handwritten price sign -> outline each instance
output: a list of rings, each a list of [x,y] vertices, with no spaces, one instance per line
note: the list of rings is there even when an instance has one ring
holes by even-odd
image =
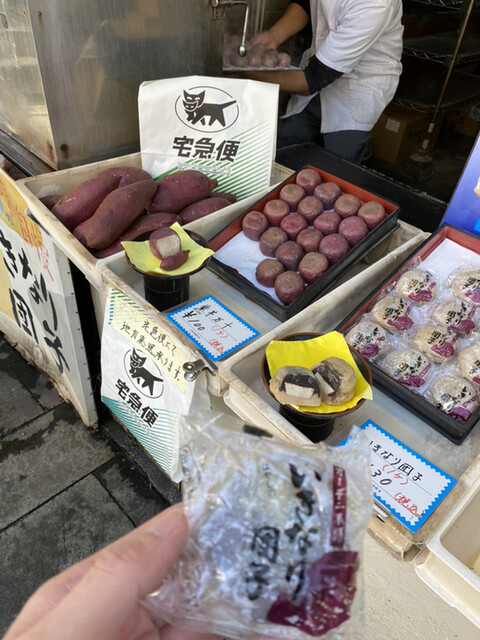
[[[435,466],[385,431],[375,423],[369,421],[360,426],[370,438],[371,462],[372,479],[375,499],[385,507],[412,532],[417,531],[455,484],[456,480]]]
[[[258,332],[229,310],[213,296],[208,296],[167,315],[170,321],[174,323],[183,333],[214,361],[219,360],[258,336]]]

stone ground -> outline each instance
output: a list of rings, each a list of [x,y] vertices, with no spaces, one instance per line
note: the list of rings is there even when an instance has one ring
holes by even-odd
[[[95,430],[85,427],[71,406],[64,402],[47,379],[23,359],[0,333],[0,564],[3,572],[0,581],[0,638],[4,634],[30,594],[45,580],[92,553],[150,518],[179,498],[178,492],[152,461],[132,442],[132,438],[108,415],[100,421],[100,427]]]

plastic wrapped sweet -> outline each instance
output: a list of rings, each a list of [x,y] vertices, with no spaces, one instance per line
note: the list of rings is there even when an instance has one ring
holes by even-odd
[[[411,317],[412,309],[411,304],[399,296],[390,295],[384,297],[377,301],[371,311],[371,316],[374,321],[383,327],[393,331],[405,331],[411,328],[413,324],[413,320]]]
[[[181,457],[184,474],[182,490],[189,533],[180,561],[163,584],[144,601],[156,621],[166,621],[179,627],[235,639],[246,638],[257,634],[294,640],[306,640],[310,637],[363,639],[363,588],[360,571],[359,552],[372,510],[372,496],[369,443],[363,431],[354,427],[345,445],[334,448],[321,444],[300,445],[245,433],[231,416],[197,414],[181,421],[182,440]]]
[[[467,379],[480,387],[480,345],[477,343],[467,346],[458,353],[457,362],[460,373]]]
[[[420,269],[412,269],[403,273],[398,280],[396,286],[396,293],[402,297],[418,303],[428,303],[435,297],[437,285],[432,275],[427,271]]]
[[[480,305],[480,269],[470,269],[466,270],[462,270],[453,275],[451,281],[451,290],[454,295],[461,299],[476,305]]]
[[[466,301],[455,298],[448,298],[435,306],[432,310],[431,315],[433,319],[452,330],[463,334],[467,334],[475,328],[475,315],[476,307]]]
[[[429,390],[429,393],[436,407],[458,421],[463,422],[467,421],[479,406],[479,402],[476,390],[472,384],[460,376],[442,375],[436,379]]]
[[[431,360],[436,363],[443,363],[448,361],[455,357],[457,348],[458,334],[445,327],[438,325],[429,325],[419,329],[412,339],[412,345],[419,349],[425,355]]]
[[[425,384],[431,365],[425,355],[416,349],[406,348],[407,349],[396,350],[389,353],[383,361],[381,367],[387,373],[395,380],[406,387],[414,388],[419,388]]]
[[[364,357],[368,359],[373,359],[386,351],[389,345],[387,337],[387,333],[382,327],[375,323],[368,320],[362,320],[352,327],[345,336],[347,343]]]

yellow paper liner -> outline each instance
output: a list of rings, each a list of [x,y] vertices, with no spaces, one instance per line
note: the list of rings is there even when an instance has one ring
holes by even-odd
[[[180,237],[182,250],[190,250],[187,261],[177,269],[168,271],[161,269],[160,265],[161,261],[153,254],[150,248],[148,240],[144,241],[126,241],[122,243],[128,257],[133,266],[144,272],[149,273],[168,276],[176,276],[185,275],[201,267],[202,265],[214,252],[210,249],[203,247],[194,241],[178,223],[174,223],[169,228],[177,232]]]
[[[324,414],[339,413],[355,407],[362,398],[372,400],[372,392],[371,387],[360,371],[342,334],[334,331],[315,338],[304,340],[282,340],[270,342],[266,348],[266,359],[272,378],[281,367],[290,366],[301,366],[310,369],[316,364],[328,357],[337,357],[342,359],[352,366],[356,374],[357,380],[353,398],[342,405],[328,405],[322,402],[319,406],[303,406],[289,405],[302,412]]]

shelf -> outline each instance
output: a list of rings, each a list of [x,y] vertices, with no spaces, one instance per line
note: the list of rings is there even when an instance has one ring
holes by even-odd
[[[441,63],[447,65],[451,63],[458,37],[456,32],[445,33],[414,37],[404,39],[403,48],[404,54]],[[477,35],[466,33],[463,38],[458,52],[455,64],[458,66],[464,64],[475,62],[480,60],[480,37]]]
[[[405,80],[401,79],[393,101],[398,104],[418,111],[427,112],[433,111],[435,107],[446,76],[446,71],[428,76],[422,76],[412,79]],[[440,110],[442,112],[480,98],[480,79],[474,76],[453,72],[450,77],[443,98]]]
[[[462,9],[464,4],[467,3],[463,0],[414,0],[419,4],[423,4],[436,7],[454,9]]]

